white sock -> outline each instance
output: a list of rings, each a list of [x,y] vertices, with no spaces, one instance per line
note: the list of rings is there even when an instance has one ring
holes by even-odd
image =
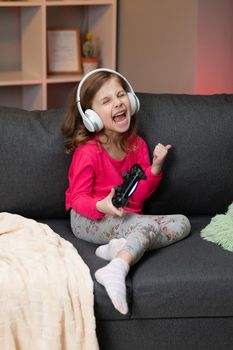
[[[116,256],[120,250],[124,247],[126,243],[126,239],[125,238],[122,238],[118,239],[112,239],[108,244],[102,245],[97,248],[95,252],[95,254],[101,258],[109,261],[116,257]]]
[[[95,276],[97,281],[104,286],[114,306],[120,313],[124,314],[128,314],[128,307],[126,297],[126,290],[125,279],[129,270],[129,264],[124,260],[120,258],[114,258],[109,264],[102,268],[96,271]]]

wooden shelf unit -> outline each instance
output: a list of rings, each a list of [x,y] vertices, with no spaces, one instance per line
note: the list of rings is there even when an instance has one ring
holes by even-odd
[[[46,48],[47,28],[55,27],[64,28],[79,27],[82,39],[87,31],[91,31],[98,43],[100,51],[100,66],[116,69],[117,0],[47,0],[35,1],[29,0],[27,1],[0,1],[0,105],[23,108],[28,110],[39,109],[56,108],[65,105],[70,92],[81,79],[82,75],[75,75],[62,74],[50,75],[47,72],[47,46]]]

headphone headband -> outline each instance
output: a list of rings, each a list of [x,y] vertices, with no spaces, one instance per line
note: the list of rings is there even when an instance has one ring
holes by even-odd
[[[76,97],[77,103],[82,103],[80,102],[81,96],[80,97],[81,89],[85,81],[92,75],[99,72],[107,72],[112,73],[119,76],[120,77],[124,80],[129,88],[129,92],[130,92],[134,93],[133,89],[131,85],[127,79],[122,75],[118,72],[112,69],[106,68],[97,68],[87,73],[81,80],[78,86]]]
[[[88,109],[84,112],[81,105],[81,90],[84,83],[90,76],[96,73],[101,72],[108,72],[114,74],[118,76],[123,80],[124,80],[126,84],[129,91],[126,92],[128,92],[128,96],[131,104],[132,114],[133,114],[139,110],[140,104],[138,99],[134,92],[134,91],[131,85],[125,77],[118,72],[112,69],[106,68],[97,68],[87,73],[81,80],[78,86],[76,96],[77,107],[82,118],[85,126],[88,130],[92,132],[101,130],[103,128],[103,124],[101,119],[93,110],[89,109]]]

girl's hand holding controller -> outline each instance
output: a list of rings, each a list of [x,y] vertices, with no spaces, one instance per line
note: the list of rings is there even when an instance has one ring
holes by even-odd
[[[112,199],[115,193],[114,187],[109,194],[108,196],[107,196],[103,199],[97,202],[96,205],[97,210],[102,213],[115,216],[122,216],[124,212],[123,208],[116,208],[112,203]]]

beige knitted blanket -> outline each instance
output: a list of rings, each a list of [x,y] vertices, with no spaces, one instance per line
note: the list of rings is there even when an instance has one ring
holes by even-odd
[[[18,215],[2,212],[0,216],[0,350],[98,350],[98,345],[95,330],[95,322],[93,306],[93,283],[87,266],[72,245],[49,228],[49,226]]]

